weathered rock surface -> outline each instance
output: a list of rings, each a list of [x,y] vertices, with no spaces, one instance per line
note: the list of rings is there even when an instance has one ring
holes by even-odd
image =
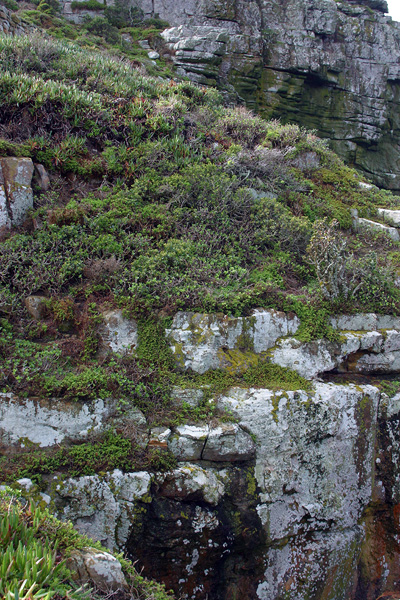
[[[33,208],[33,193],[31,184],[34,168],[31,158],[16,158],[8,157],[0,159],[0,229],[8,229],[13,225],[18,226],[22,224],[29,209]]]
[[[138,341],[137,324],[135,321],[124,317],[121,309],[114,309],[102,312],[103,323],[99,330],[102,342],[103,350],[110,350],[117,353],[122,354],[133,352],[137,346]]]
[[[171,329],[166,332],[178,366],[183,369],[203,373],[208,370],[218,368],[233,371],[239,371],[260,360],[265,360],[297,372],[304,377],[310,379],[334,370],[345,371],[368,374],[373,373],[382,373],[389,374],[398,372],[400,368],[400,318],[390,316],[378,316],[372,313],[347,316],[333,316],[330,321],[331,326],[340,332],[339,341],[331,342],[325,339],[305,343],[290,335],[298,330],[300,323],[297,317],[274,311],[254,311],[253,316],[245,318],[232,318],[221,315],[196,314],[180,312],[174,319]]]
[[[203,84],[217,84],[230,94],[239,96],[252,108],[269,118],[278,118],[283,122],[293,122],[317,130],[320,136],[330,139],[333,149],[350,163],[361,169],[378,184],[393,189],[400,189],[400,169],[397,163],[397,147],[400,134],[399,110],[400,94],[400,68],[398,62],[400,47],[400,25],[384,14],[387,8],[385,0],[354,1],[350,0],[286,0],[279,2],[268,0],[249,1],[243,0],[173,0],[138,0],[137,4],[147,16],[158,14],[172,26],[162,34],[179,72]]]
[[[0,442],[15,445],[22,447],[29,445],[36,444],[40,447],[49,447],[60,443],[67,438],[73,441],[85,440],[89,434],[100,433],[109,427],[128,429],[131,436],[143,447],[147,446],[148,436],[146,419],[139,409],[133,406],[116,411],[115,402],[99,399],[84,403],[72,400],[31,398],[22,399],[10,393],[0,393]]]
[[[203,373],[210,369],[224,368],[235,364],[236,360],[245,363],[237,367],[245,366],[247,362],[252,360],[251,354],[261,354],[273,347],[279,338],[296,333],[299,325],[298,317],[273,310],[256,310],[251,317],[230,318],[229,316],[180,312],[174,318],[171,329],[166,332],[178,364],[184,369],[191,369],[196,372]]]
[[[118,471],[105,475],[53,481],[52,493],[61,516],[72,520],[80,530],[112,548],[125,548],[130,556],[145,568],[145,574],[163,581],[182,598],[202,600],[208,595],[217,600],[239,597],[243,600],[296,600],[307,598],[330,600],[374,600],[390,585],[396,590],[400,561],[400,550],[396,544],[399,526],[395,516],[400,498],[400,457],[397,440],[400,433],[400,398],[383,396],[380,406],[380,394],[376,387],[316,383],[312,392],[274,392],[264,389],[233,389],[216,399],[220,408],[230,409],[238,423],[224,425],[227,432],[247,431],[254,446],[255,454],[250,453],[240,466],[227,460],[221,465],[210,463],[216,457],[196,456],[197,463],[184,462],[173,471],[151,475],[145,472],[123,474]],[[224,435],[215,428],[182,426],[179,433],[205,446],[215,430],[219,462]]]
[[[119,561],[112,555],[106,552],[93,548],[86,548],[82,550],[73,550],[66,562],[66,566],[71,570],[73,580],[81,585],[90,584],[104,592],[115,591],[128,588],[128,586]]]
[[[24,21],[16,14],[2,5],[0,7],[0,33],[10,35],[22,35],[30,32],[34,29],[31,25]]]
[[[112,410],[103,400],[98,400],[84,404],[73,401],[62,401],[58,399],[51,400],[31,399],[20,399],[11,394],[0,394],[0,440],[4,442],[22,445],[37,444],[41,447],[48,447],[59,443],[66,437],[77,439],[85,438],[89,433],[98,431],[103,427],[103,423]]]
[[[53,495],[58,512],[60,518],[72,521],[78,530],[96,541],[100,541],[104,546],[113,550],[125,548],[124,547],[137,513],[149,499],[148,495],[152,476],[146,472],[140,472],[123,474],[119,469],[102,477],[97,475],[65,480],[55,478],[52,483]]]

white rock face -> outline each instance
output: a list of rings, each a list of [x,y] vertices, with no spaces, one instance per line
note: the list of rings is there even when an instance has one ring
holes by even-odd
[[[122,310],[116,309],[107,311],[102,314],[103,319],[103,323],[99,330],[102,341],[103,348],[121,354],[131,353],[136,349],[138,342],[137,323],[133,320],[123,317]]]
[[[377,211],[379,216],[380,216],[387,222],[395,227],[399,228],[400,226],[400,210],[392,210],[388,209],[378,208]]]
[[[171,329],[166,331],[178,366],[183,369],[203,373],[211,369],[240,370],[249,366],[259,357],[278,365],[295,371],[305,378],[312,379],[324,373],[337,369],[344,371],[348,370],[366,374],[374,372],[391,374],[399,370],[399,363],[396,352],[400,351],[400,318],[389,315],[364,314],[331,316],[330,325],[341,332],[340,341],[333,342],[323,339],[305,343],[291,336],[297,332],[300,322],[297,317],[274,311],[266,311],[256,310],[250,318],[230,318],[225,316],[188,313],[177,313]],[[193,406],[197,401],[190,390],[191,397],[190,402]]]
[[[256,447],[252,437],[237,424],[229,423],[224,423],[214,428],[208,425],[200,426],[196,426],[186,425],[177,427],[174,433],[168,439],[168,448],[179,461],[196,460],[194,461],[203,460],[228,462],[245,461],[250,460],[255,454]]]
[[[33,208],[33,193],[31,184],[34,168],[31,158],[18,158],[8,157],[0,159],[0,228],[9,228],[13,225],[18,226],[22,224],[29,209]]]
[[[255,436],[257,447],[255,474],[261,492],[258,512],[269,540],[273,541],[298,534],[307,522],[307,531],[320,530],[330,521],[332,528],[342,530],[355,527],[372,494],[372,467],[379,396],[379,391],[371,386],[341,386],[317,383],[313,393],[299,392],[274,393],[270,390],[254,389],[246,390],[235,388],[218,400],[219,406],[229,410],[239,419],[239,423]]]
[[[167,333],[171,348],[179,365],[185,369],[191,369],[196,372],[203,373],[210,369],[222,368],[228,363],[223,349],[251,351],[260,354],[273,347],[279,338],[296,333],[299,326],[299,321],[297,317],[272,310],[265,311],[256,310],[251,317],[235,318],[219,315],[200,314],[180,312],[175,316],[171,329]]]
[[[358,218],[358,227],[362,229],[367,229],[385,234],[386,235],[396,242],[400,241],[400,236],[397,228],[389,226],[373,221],[363,218]]]
[[[103,400],[98,400],[83,404],[77,402],[61,400],[20,399],[11,394],[0,394],[0,440],[25,445],[30,442],[42,447],[51,446],[61,442],[65,437],[78,438],[86,437],[89,432],[101,430],[104,419],[110,414],[110,407],[105,404]]]
[[[176,456],[178,460],[184,461],[193,460],[200,460],[209,434],[209,425],[201,426],[184,425],[176,428],[176,432],[168,438],[168,449]]]
[[[352,529],[341,532],[317,532],[310,536],[304,535],[297,536],[282,547],[272,548],[268,553],[263,581],[257,586],[257,600],[268,600],[285,597],[289,600],[302,600],[316,589],[321,590],[317,598],[329,598],[329,600],[348,600],[351,596],[363,534],[362,528],[357,526]],[[328,576],[334,572],[333,578]]]
[[[56,505],[60,506],[58,514],[59,518],[72,521],[78,530],[96,541],[100,541],[104,546],[113,550],[119,550],[123,548],[126,542],[135,514],[137,502],[145,503],[149,501],[148,495],[151,482],[151,475],[146,472],[140,472],[124,474],[118,469],[102,478],[98,475],[73,478],[64,481],[55,479],[53,484]]]
[[[249,434],[245,431],[237,424],[227,423],[219,425],[219,427],[211,428],[208,435],[202,455],[202,460],[235,462],[238,461],[245,461],[249,460],[255,456],[256,447],[255,443]]]

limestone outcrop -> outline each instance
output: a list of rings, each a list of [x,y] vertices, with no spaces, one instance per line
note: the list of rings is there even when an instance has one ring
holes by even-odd
[[[362,170],[379,185],[396,190],[400,189],[400,170],[397,161],[399,135],[400,69],[398,61],[400,50],[400,25],[386,15],[387,7],[385,0],[317,0],[252,1],[214,0],[191,1],[183,0],[137,0],[136,4],[149,16],[157,14],[172,26],[163,33],[167,48],[180,73],[202,84],[217,84],[233,97],[239,97],[265,117],[278,118],[285,122],[294,122],[317,131],[320,136],[330,139],[333,149],[349,163]]]
[[[113,550],[123,550],[142,567],[147,575],[163,581],[182,598],[201,600],[207,595],[218,600],[226,600],[240,594],[241,600],[272,600],[309,598],[333,600],[374,599],[391,585],[393,590],[399,575],[400,549],[397,543],[400,488],[398,437],[400,417],[400,395],[390,398],[371,385],[339,385],[331,383],[315,383],[312,391],[278,392],[256,388],[232,388],[213,400],[234,417],[235,423],[227,423],[218,429],[206,424],[192,427],[192,440],[202,440],[203,453],[189,458],[184,446],[177,451],[178,467],[163,473],[137,472],[129,473],[115,472],[72,478],[62,476],[49,479],[48,491],[60,517],[71,520],[79,530]],[[227,434],[233,436],[239,429],[248,435],[252,445],[245,454],[237,447],[224,453]],[[178,433],[189,436],[188,425]],[[204,452],[211,440],[210,453]]]

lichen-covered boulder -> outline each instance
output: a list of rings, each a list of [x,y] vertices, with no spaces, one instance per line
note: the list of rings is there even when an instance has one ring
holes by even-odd
[[[138,342],[138,334],[136,321],[127,318],[123,316],[123,311],[119,309],[113,309],[102,313],[103,322],[99,330],[101,340],[102,352],[109,351],[121,354],[131,353],[136,349]]]
[[[255,456],[256,446],[253,438],[236,423],[224,423],[219,426],[210,428],[202,455],[202,460],[217,461],[225,461],[229,462],[246,461],[251,459]]]
[[[282,337],[295,334],[299,326],[299,320],[296,316],[273,310],[255,310],[251,316],[234,318],[218,314],[205,314],[180,312],[174,317],[171,329],[167,330],[167,336],[178,366],[184,369],[191,369],[196,372],[203,373],[210,369],[229,367],[241,370],[246,362],[254,360],[254,355],[264,353],[275,345],[276,341]]]
[[[22,224],[29,209],[33,208],[33,192],[31,187],[31,183],[34,170],[33,164],[31,158],[18,158],[8,157],[0,159],[0,165],[2,173],[2,179],[0,179],[0,225],[7,226],[11,224],[17,226]]]
[[[82,550],[73,550],[66,561],[67,568],[71,570],[72,579],[80,585],[91,584],[103,592],[110,592],[127,589],[128,585],[120,563],[114,556],[109,553],[93,548],[86,548]]]
[[[208,468],[204,468],[198,465],[190,463],[186,463],[169,473],[158,475],[156,482],[159,486],[159,493],[164,497],[175,499],[183,499],[187,501],[203,501],[212,505],[217,505],[225,493],[225,485],[220,473],[214,469]]]

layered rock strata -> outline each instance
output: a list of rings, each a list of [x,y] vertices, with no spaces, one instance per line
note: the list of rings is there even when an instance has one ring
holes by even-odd
[[[400,168],[398,164],[400,81],[400,67],[398,61],[400,50],[400,25],[385,15],[387,5],[386,1],[286,0],[277,3],[270,0],[203,0],[199,2],[183,0],[137,0],[136,4],[149,16],[156,14],[170,23],[172,27],[163,33],[167,48],[180,73],[202,84],[217,85],[234,97],[240,98],[267,118],[278,118],[285,122],[294,122],[317,131],[320,136],[330,139],[333,149],[349,163],[362,170],[379,185],[396,190],[400,189]]]

